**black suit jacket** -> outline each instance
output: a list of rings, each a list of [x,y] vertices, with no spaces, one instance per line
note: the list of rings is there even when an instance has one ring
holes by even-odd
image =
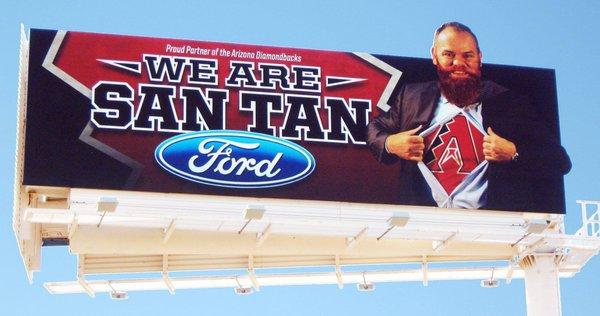
[[[484,81],[482,87],[481,96],[483,125],[486,130],[489,126],[500,136],[513,142],[519,154],[519,160],[508,163],[490,163],[487,173],[488,180],[487,203],[483,208],[518,211],[536,211],[564,213],[564,192],[562,176],[570,170],[571,164],[568,155],[559,142],[558,137],[551,132],[526,97],[521,96],[491,81]],[[388,135],[415,128],[420,125],[429,126],[440,97],[440,92],[437,81],[404,85],[390,110],[370,122],[368,128],[368,145],[378,160],[387,164],[400,161],[401,166],[398,202],[401,204],[435,206],[430,190],[415,162],[400,159],[396,156],[388,154],[385,149],[385,140]]]

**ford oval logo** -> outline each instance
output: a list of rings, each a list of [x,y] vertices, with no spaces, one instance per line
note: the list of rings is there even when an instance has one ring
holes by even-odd
[[[243,131],[221,130],[217,131],[213,130],[182,134],[163,141],[155,150],[155,159],[162,168],[177,176],[191,181],[214,186],[241,188],[262,188],[286,185],[304,179],[315,170],[315,161],[313,157],[307,150],[292,142],[267,135]]]

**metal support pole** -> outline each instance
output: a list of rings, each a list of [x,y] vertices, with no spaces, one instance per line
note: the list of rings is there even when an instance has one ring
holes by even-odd
[[[560,289],[558,269],[555,259],[555,255],[550,253],[546,254],[532,254],[527,256],[521,260],[520,265],[524,272],[526,292],[527,316],[562,316],[561,307]]]

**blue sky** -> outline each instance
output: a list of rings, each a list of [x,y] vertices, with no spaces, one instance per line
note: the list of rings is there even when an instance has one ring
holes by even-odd
[[[5,315],[21,314],[72,315],[83,313],[94,315],[206,314],[211,315],[247,314],[286,315],[376,314],[465,315],[525,315],[524,283],[519,279],[495,289],[482,289],[477,281],[431,282],[427,288],[418,283],[378,284],[375,292],[359,293],[351,285],[340,291],[336,286],[263,287],[260,293],[248,296],[236,296],[231,289],[185,290],[171,296],[164,292],[132,292],[128,301],[113,301],[103,294],[92,300],[85,295],[52,296],[41,285],[47,281],[71,280],[75,278],[75,258],[64,248],[44,248],[41,273],[36,274],[34,285],[28,285],[12,229],[12,195],[15,137],[18,60],[19,24],[24,23],[28,27],[271,45],[346,51],[356,51],[414,57],[427,57],[434,28],[445,21],[456,20],[467,24],[478,34],[485,62],[556,69],[562,142],[573,162],[573,169],[565,178],[567,208],[566,225],[568,233],[573,233],[581,226],[580,211],[575,199],[600,199],[600,160],[598,156],[600,138],[595,130],[600,120],[600,111],[597,107],[600,99],[600,42],[596,33],[600,4],[594,1],[565,2],[561,1],[506,1],[500,2],[458,1],[172,1],[22,1],[3,0],[0,6],[0,104],[5,110],[0,117],[0,198],[1,214],[0,245],[3,253],[0,301]],[[575,278],[561,280],[563,315],[583,315],[600,309],[599,291],[600,257],[594,257]]]

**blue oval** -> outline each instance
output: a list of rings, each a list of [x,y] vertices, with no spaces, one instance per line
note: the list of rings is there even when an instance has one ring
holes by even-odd
[[[239,188],[265,188],[285,185],[304,179],[314,171],[316,163],[314,157],[302,147],[292,142],[272,136],[250,132],[226,130],[211,130],[182,134],[168,139],[159,144],[155,151],[155,159],[162,168],[179,177],[192,181],[213,186]]]

